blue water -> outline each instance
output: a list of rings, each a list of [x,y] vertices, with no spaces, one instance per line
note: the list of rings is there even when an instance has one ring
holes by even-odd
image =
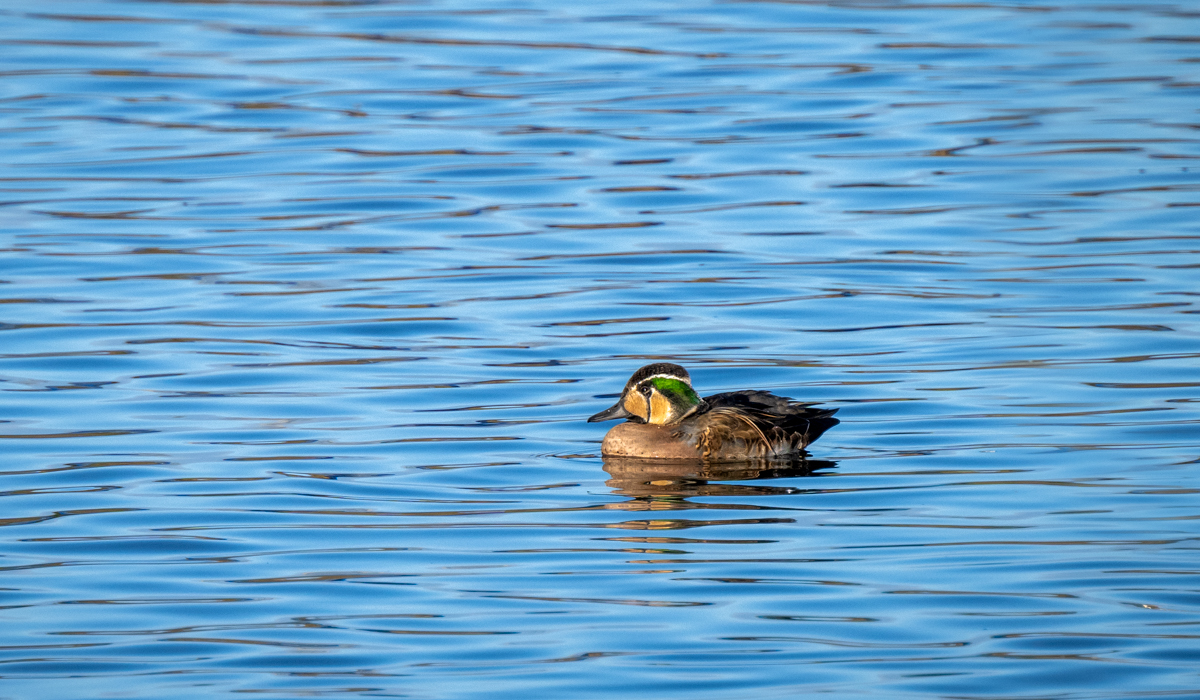
[[[0,10],[0,699],[319,697],[494,698],[1132,698],[1200,696],[1200,15],[1196,3],[638,2],[221,2],[10,0]],[[807,470],[606,462],[598,452],[607,424],[587,424],[638,366],[661,359],[686,365],[700,394],[753,387],[838,408],[841,423],[812,446]]]

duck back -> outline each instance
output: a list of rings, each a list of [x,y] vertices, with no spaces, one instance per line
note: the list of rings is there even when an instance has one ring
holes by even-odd
[[[839,422],[833,415],[837,409],[824,409],[778,396],[766,391],[747,390],[721,393],[704,398],[704,408],[679,427],[686,438],[694,443],[705,457],[720,459],[735,456],[771,457],[792,454],[802,450]]]

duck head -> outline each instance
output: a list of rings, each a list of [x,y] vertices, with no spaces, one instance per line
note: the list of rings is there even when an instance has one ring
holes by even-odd
[[[639,368],[628,381],[620,398],[615,405],[588,418],[588,423],[621,418],[626,418],[634,422],[673,426],[702,408],[703,402],[693,390],[688,372],[681,366],[669,363],[655,363]]]

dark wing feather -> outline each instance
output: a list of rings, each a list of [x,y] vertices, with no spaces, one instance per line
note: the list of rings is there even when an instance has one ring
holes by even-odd
[[[816,408],[811,404],[800,403],[763,391],[738,391],[718,394],[704,398],[706,423],[713,429],[705,431],[709,439],[705,440],[708,450],[719,451],[723,438],[742,440],[752,451],[766,453],[783,446],[794,451],[806,447],[839,422],[833,415],[838,410]]]

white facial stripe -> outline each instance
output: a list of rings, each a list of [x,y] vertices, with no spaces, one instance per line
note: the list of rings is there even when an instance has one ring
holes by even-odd
[[[677,375],[667,374],[659,374],[652,375],[640,381],[639,385],[654,378],[670,378],[685,382],[689,386],[691,386],[690,376],[688,379]]]

